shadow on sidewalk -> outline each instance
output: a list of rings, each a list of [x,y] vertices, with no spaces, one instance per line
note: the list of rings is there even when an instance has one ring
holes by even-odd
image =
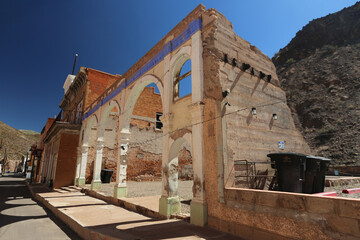
[[[8,174],[1,177],[0,180],[0,229],[4,229],[11,224],[14,224],[22,222],[31,221],[29,222],[39,219],[44,219],[49,218],[53,222],[71,239],[82,239],[62,222],[55,217],[51,211],[50,211],[41,204],[37,202],[32,197],[25,183],[24,177],[19,174],[11,175],[13,174]],[[36,186],[35,189],[39,190],[39,192],[49,192],[49,189],[45,190],[42,186],[42,188]]]
[[[90,230],[95,231],[113,237],[126,236],[134,238],[148,240],[167,239],[181,239],[191,237],[198,237],[203,239],[220,240],[237,240],[241,239],[232,235],[215,230],[208,227],[198,227],[187,223],[182,221],[173,220],[164,220],[148,219],[146,220],[142,220],[132,221],[88,227],[86,227]]]

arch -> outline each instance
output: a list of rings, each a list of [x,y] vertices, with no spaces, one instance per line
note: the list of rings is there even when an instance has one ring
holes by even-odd
[[[108,106],[104,106],[102,110],[104,110],[103,111],[101,115],[102,116],[101,118],[99,127],[98,132],[98,139],[104,138],[103,137],[105,129],[106,123],[113,108],[116,108],[119,115],[121,113],[121,109],[119,104],[117,100],[112,100],[106,105]]]
[[[182,66],[187,60],[191,59],[191,47],[189,46],[184,46],[186,47],[182,47],[172,58],[170,62],[171,75],[172,79],[178,72],[180,72]]]
[[[123,119],[123,123],[122,130],[124,132],[130,132],[130,122],[132,115],[133,110],[136,104],[138,98],[141,94],[145,87],[151,83],[155,83],[159,90],[161,97],[162,105],[164,104],[163,91],[163,85],[161,81],[156,77],[153,75],[146,75],[140,79],[136,81],[136,83],[131,90],[131,92],[126,102],[125,107]]]
[[[83,141],[83,145],[88,145],[88,140],[89,142],[91,128],[95,125],[96,127],[98,124],[98,119],[96,115],[95,114],[91,116],[87,121],[87,122],[84,135]]]
[[[184,64],[189,60],[191,61],[191,47],[189,46],[184,46],[186,47],[182,47],[172,58],[170,62],[170,73],[171,73],[170,77],[171,95],[171,99],[174,99],[175,92],[174,94],[175,87],[174,85],[176,77],[179,76],[181,70]]]
[[[169,197],[173,197],[178,196],[178,158],[180,150],[182,149],[185,144],[189,144],[190,146],[190,151],[192,155],[192,148],[191,141],[189,141],[191,138],[191,134],[185,134],[190,136],[184,136],[177,139],[173,142],[170,148],[169,154],[168,171]]]

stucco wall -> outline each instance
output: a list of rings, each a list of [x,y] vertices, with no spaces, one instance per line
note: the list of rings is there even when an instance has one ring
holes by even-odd
[[[277,147],[277,141],[281,140],[285,141],[285,151],[291,151],[309,153],[310,149],[294,126],[289,109],[284,101],[286,94],[279,88],[275,69],[269,58],[245,41],[233,34],[231,23],[215,10],[209,10],[203,14],[203,44],[204,48],[203,57],[204,63],[205,119],[204,127],[205,149],[206,195],[208,214],[208,225],[214,228],[229,232],[246,239],[355,239],[360,236],[359,227],[359,217],[360,201],[336,198],[329,198],[298,194],[245,189],[224,188],[232,184],[231,173],[234,159],[245,159],[255,161],[267,161],[266,153],[282,151]],[[232,64],[233,57],[238,62],[248,63],[257,70],[273,76],[270,83],[258,77],[258,72],[253,75],[249,72],[243,72],[237,64]],[[250,113],[252,106],[257,106],[257,115],[253,117]],[[230,88],[230,93],[224,100],[221,92]],[[278,120],[272,121],[272,113],[278,114]],[[224,62],[224,53],[228,55],[228,63]],[[226,101],[232,105],[223,107]],[[276,100],[281,103],[272,105]]]

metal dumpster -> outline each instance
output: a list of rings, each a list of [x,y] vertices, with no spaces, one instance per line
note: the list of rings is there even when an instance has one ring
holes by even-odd
[[[303,193],[310,193],[308,194],[316,193],[314,188],[317,176],[320,171],[321,159],[318,157],[310,155],[309,155],[307,156],[306,157],[306,163],[305,180],[303,183]]]
[[[320,166],[319,171],[316,176],[314,180],[313,193],[317,193],[322,192],[324,191],[325,183],[325,173],[328,171],[330,163],[331,160],[323,157],[317,157],[321,160],[320,162]]]
[[[303,183],[305,179],[306,163],[306,159],[307,155],[299,153],[286,152],[284,153],[273,153],[266,155],[271,158],[272,166],[275,170],[276,168],[277,172],[278,190],[283,191],[301,193],[303,192]]]

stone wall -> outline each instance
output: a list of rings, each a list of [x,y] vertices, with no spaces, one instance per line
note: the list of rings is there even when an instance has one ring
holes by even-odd
[[[243,159],[254,161],[267,161],[267,153],[272,152],[288,151],[309,153],[310,149],[306,144],[301,135],[295,128],[290,111],[286,104],[284,91],[280,89],[274,67],[270,59],[263,54],[255,47],[239,37],[233,32],[231,23],[215,10],[209,9],[203,15],[203,58],[204,64],[205,118],[204,127],[205,149],[206,195],[208,215],[208,225],[214,228],[231,233],[245,239],[355,239],[360,236],[359,227],[359,218],[360,200],[320,197],[302,194],[231,188],[233,181],[232,171],[234,160]],[[255,69],[253,74],[251,68],[244,70],[241,63],[248,63]],[[285,150],[279,149],[277,144],[279,140],[285,141]],[[230,94],[224,98],[222,94],[226,89],[230,89]],[[256,116],[251,114],[251,107],[256,107],[257,112]],[[278,121],[271,118],[275,112],[278,116]],[[271,75],[270,83],[266,78]],[[261,71],[266,77],[261,77]],[[231,103],[226,107],[225,102]]]
[[[153,128],[139,128],[135,126],[132,126],[128,153],[127,156],[128,163],[127,174],[127,179],[135,181],[148,181],[161,180],[162,149],[163,147],[162,138],[163,132],[156,130]],[[186,145],[179,153],[179,179],[190,180],[192,179],[192,160],[190,150],[190,146]]]
[[[225,190],[225,195],[226,201],[222,210],[222,216],[209,216],[209,225],[220,230],[228,232],[246,239],[343,239],[356,239],[360,238],[360,200],[356,199],[335,198],[314,196],[303,194],[271,192],[256,190],[230,188]]]

